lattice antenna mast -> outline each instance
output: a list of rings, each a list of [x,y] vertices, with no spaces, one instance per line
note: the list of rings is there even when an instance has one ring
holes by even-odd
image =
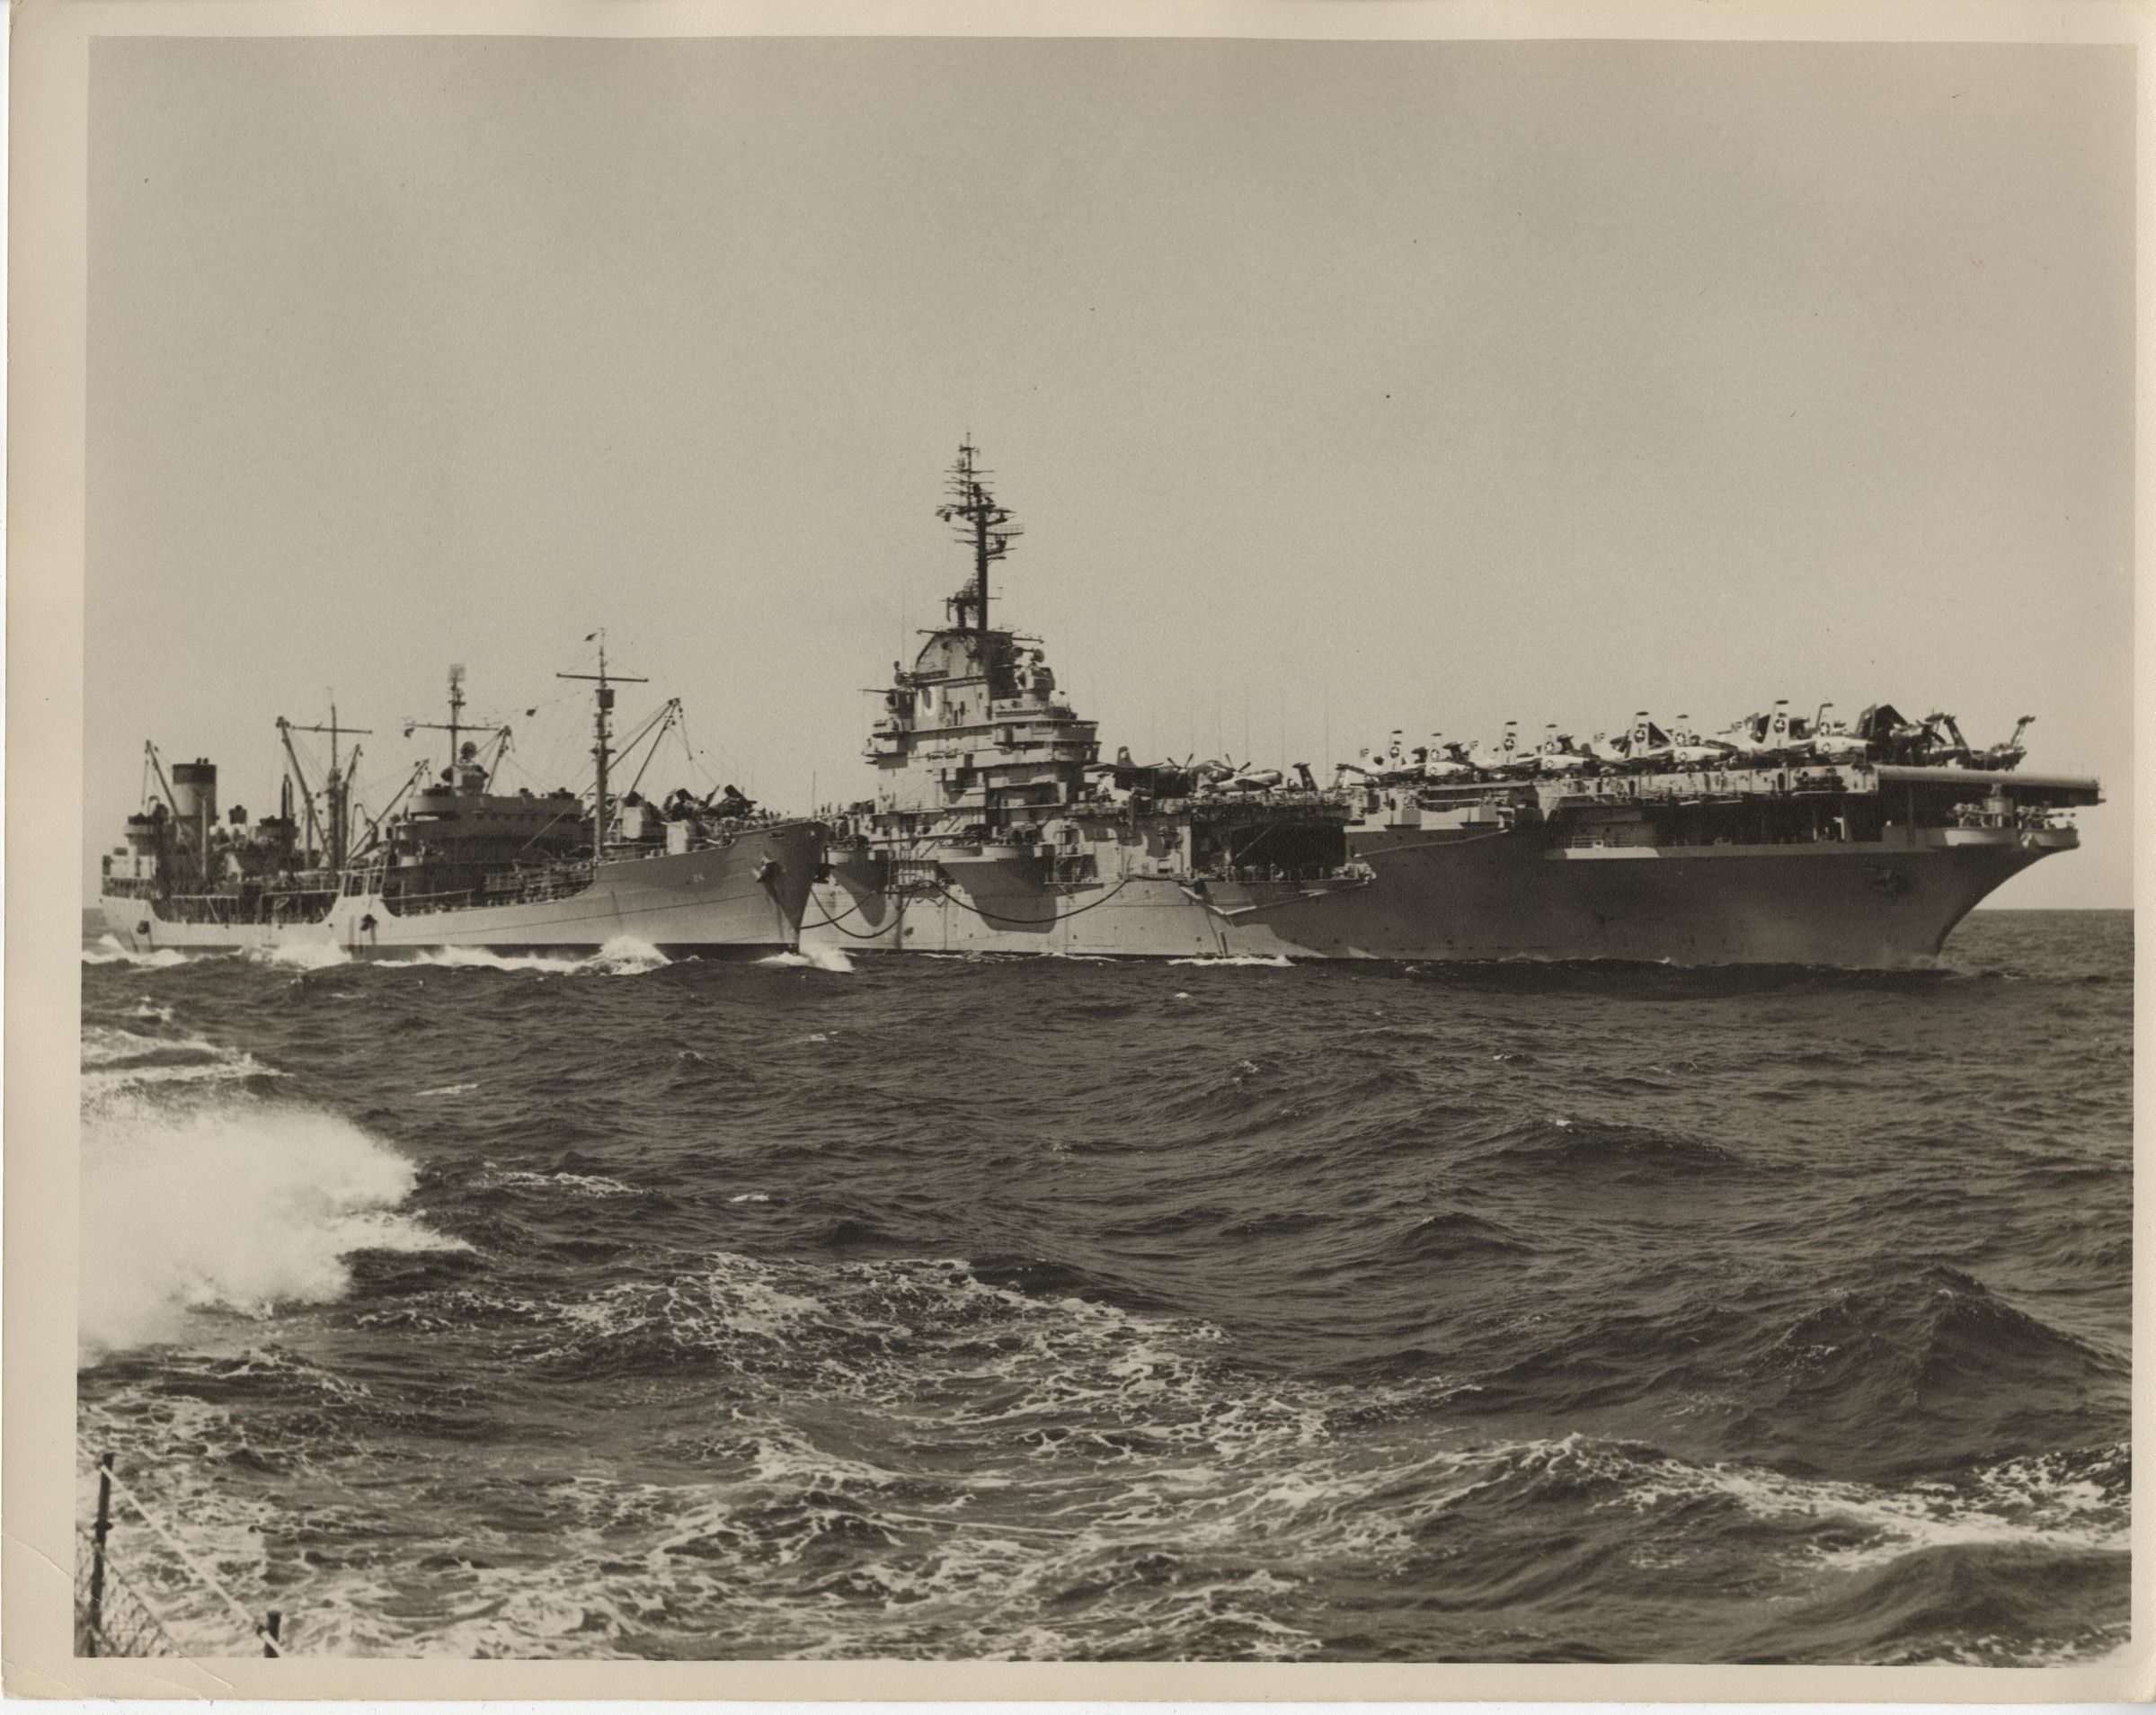
[[[954,620],[963,629],[972,614],[972,627],[984,643],[989,626],[990,564],[1007,557],[1011,542],[1024,531],[1011,523],[1012,512],[998,504],[984,480],[992,473],[978,464],[978,450],[968,439],[960,448],[947,481],[948,502],[937,509],[937,516],[953,526],[954,538],[973,549],[975,572],[972,584],[951,598],[949,604]]]

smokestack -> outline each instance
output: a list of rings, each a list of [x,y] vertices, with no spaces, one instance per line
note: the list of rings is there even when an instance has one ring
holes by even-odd
[[[200,757],[192,762],[175,763],[171,771],[171,781],[177,818],[192,841],[199,857],[206,860],[209,846],[209,834],[217,817],[217,767],[209,760]]]

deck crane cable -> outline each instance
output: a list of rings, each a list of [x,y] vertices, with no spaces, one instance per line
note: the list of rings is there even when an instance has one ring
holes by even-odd
[[[548,818],[519,849],[519,855],[531,848],[542,837],[562,821],[569,812],[565,807]],[[666,712],[663,706],[651,716],[623,742],[621,748],[624,752],[643,739],[645,730]],[[593,779],[581,787],[572,803],[580,813],[586,795],[591,791],[596,779],[595,774]],[[594,851],[593,858],[595,862],[603,855]]]
[[[379,843],[382,825],[406,795],[429,771],[431,766],[430,760],[423,760],[414,764],[412,770],[381,813],[369,820],[364,840],[350,855],[354,858],[364,856]]]
[[[679,724],[684,749],[693,769],[714,791],[719,783],[716,774],[707,766],[705,751],[690,739],[687,730],[687,724],[685,718]]]
[[[493,741],[493,756],[488,763],[484,789],[489,793],[492,791],[494,779],[501,769],[511,747],[512,727],[504,722],[498,727]]]
[[[711,746],[692,745],[692,749],[698,760],[698,766],[715,787],[718,783],[718,777],[709,769],[708,764],[712,752],[715,751],[720,760],[741,779],[747,781],[752,791],[755,784],[753,778],[740,758],[734,755],[723,743],[714,741]],[[688,742],[684,725],[685,743]]]
[[[675,723],[675,730],[679,738],[684,754],[690,768],[715,787],[716,781],[708,769],[704,768],[697,756],[696,751],[690,742],[686,730],[686,721],[685,716]]]
[[[548,818],[518,849],[518,856],[529,849],[543,836],[563,820],[572,808],[581,815],[582,805],[582,797],[581,794],[572,799],[570,804]]]
[[[172,814],[177,820],[180,815],[176,797],[165,774],[162,760],[153,742],[146,742],[146,751],[152,769]]]
[[[663,738],[675,724],[680,709],[679,698],[670,699],[661,711],[660,724],[652,738],[650,747],[630,784],[627,796],[635,794],[645,773],[658,754]],[[625,755],[634,742],[624,745]]]
[[[547,819],[518,849],[518,856],[528,849],[568,815],[570,807],[564,807]],[[620,748],[625,752],[642,739],[644,730],[665,711],[661,707],[623,742]],[[595,774],[581,785],[571,806],[580,811],[587,796],[592,790],[597,778]],[[592,856],[595,861],[602,855],[595,851]],[[519,767],[519,772],[526,772]]]

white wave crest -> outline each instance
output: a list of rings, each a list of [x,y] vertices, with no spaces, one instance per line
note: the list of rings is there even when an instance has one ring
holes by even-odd
[[[197,1037],[170,1038],[150,1036],[120,1027],[91,1024],[84,1026],[80,1056],[84,1068],[100,1067],[149,1054],[184,1052],[216,1053],[215,1044]]]
[[[585,956],[542,954],[503,955],[484,947],[450,946],[428,950],[390,963],[387,968],[406,965],[572,974],[636,975],[666,966],[671,962],[652,944],[625,934],[608,938],[596,954]]]
[[[487,1176],[479,1182],[484,1186],[508,1189],[537,1190],[559,1188],[584,1195],[599,1197],[638,1195],[634,1186],[604,1176],[562,1171],[545,1173],[525,1170],[506,1170]]]
[[[350,1286],[349,1256],[368,1249],[410,1252],[467,1248],[400,1211],[416,1179],[412,1162],[338,1116],[302,1107],[249,1100],[217,1100],[182,1109],[124,1093],[86,1107],[81,1161],[79,1346],[84,1363],[115,1351],[177,1339],[192,1311],[217,1308],[262,1317],[280,1305],[333,1302]]]
[[[583,962],[582,969],[592,973],[617,975],[635,975],[667,966],[671,962],[655,946],[636,937],[624,935],[608,938],[597,955]]]
[[[84,1028],[81,1044],[81,1095],[86,1107],[105,1103],[123,1094],[153,1086],[226,1081],[283,1075],[244,1052],[217,1044],[198,1037],[155,1037],[120,1027],[91,1024]]]
[[[243,948],[242,956],[255,964],[304,970],[329,968],[351,963],[351,954],[333,939],[316,938],[303,940],[288,940]]]
[[[1841,1539],[1812,1551],[1822,1564],[1845,1572],[1869,1568],[1923,1550],[1950,1546],[2040,1545],[2073,1551],[2125,1551],[2129,1524],[2124,1505],[2085,1472],[2068,1473],[2056,1455],[2013,1461],[1976,1473],[1962,1484],[1921,1483],[1899,1490],[1854,1481],[1797,1477],[1761,1468],[1724,1463],[1696,1465],[1673,1458],[1638,1459],[1628,1450],[1574,1435],[1510,1450],[1516,1468],[1547,1470],[1567,1464],[1622,1485],[1621,1492],[1605,1504],[1641,1510],[1709,1498],[1725,1499],[1761,1520],[1814,1519],[1843,1527]]]
[[[835,973],[852,974],[856,968],[846,950],[841,947],[804,942],[798,950],[784,951],[763,957],[757,962],[763,964],[817,969]]]
[[[1175,965],[1231,967],[1262,967],[1286,968],[1292,963],[1285,955],[1265,956],[1256,955],[1211,955],[1170,959],[1168,963]]]
[[[232,1053],[211,1059],[183,1063],[85,1071],[82,1077],[81,1089],[85,1103],[102,1103],[120,1093],[153,1086],[241,1080],[251,1078],[276,1078],[284,1075],[242,1053]]]
[[[2123,1508],[2104,1498],[2094,1483],[2066,1483],[2047,1493],[2040,1481],[2026,1482],[2011,1466],[1982,1473],[1966,1490],[1944,1485],[1920,1485],[1910,1490],[1877,1490],[1859,1484],[1801,1480],[1775,1473],[1717,1467],[1705,1473],[1708,1482],[1759,1517],[1817,1516],[1841,1520],[1859,1528],[1861,1539],[1818,1551],[1823,1563],[1843,1570],[1866,1569],[1920,1551],[1947,1546],[1999,1546],[2039,1544],[2053,1550],[2124,1552],[2127,1546],[2127,1521]]]
[[[187,955],[176,948],[164,948],[147,953],[131,951],[122,946],[115,937],[108,933],[82,949],[81,959],[86,964],[127,964],[141,967],[164,968],[186,963]]]

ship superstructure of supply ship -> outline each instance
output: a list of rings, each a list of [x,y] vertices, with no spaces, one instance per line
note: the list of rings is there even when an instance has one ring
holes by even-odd
[[[1332,956],[1460,960],[1520,957],[1896,968],[1930,960],[1969,910],[2026,866],[2079,844],[2072,812],[2102,802],[2096,778],[2020,770],[2026,716],[2008,741],[1977,751],[1949,714],[1908,720],[1889,704],[1873,705],[1851,723],[1792,714],[1784,701],[1709,736],[1638,715],[1625,733],[1578,742],[1553,729],[1530,750],[1513,733],[1486,752],[1441,739],[1404,752],[1397,742],[1336,771],[1340,788],[1355,811],[1349,848],[1376,877],[1311,950]]]
[[[618,686],[643,681],[608,672],[602,641],[595,673],[559,676],[591,681],[595,700],[594,783],[589,792],[494,789],[510,729],[466,721],[461,669],[451,669],[449,721],[406,724],[448,733],[449,766],[417,765],[378,815],[368,818],[354,794],[360,749],[342,750],[350,727],[278,723],[288,766],[277,814],[251,821],[241,805],[219,815],[216,765],[205,759],[165,768],[154,745],[146,746],[144,811],[128,819],[125,841],[104,857],[102,908],[109,932],[129,951],[336,948],[357,956],[392,956],[452,948],[584,955],[624,937],[678,957],[791,949],[797,945],[803,906],[823,853],[821,824],[766,814],[733,787],[699,798],[680,788],[659,804],[615,781],[644,743],[644,768],[680,715],[679,700],[668,701],[617,748],[611,723]],[[330,763],[311,781],[293,734],[327,733]]]
[[[830,814],[829,880],[814,886],[803,920],[803,942],[857,950],[1172,956],[1271,956],[1309,950],[1274,929],[1290,914],[1309,929],[1371,880],[1345,849],[1351,806],[1307,776],[1299,786],[1249,771],[1099,761],[1096,722],[1080,718],[1061,693],[1038,642],[989,624],[989,573],[1020,533],[993,497],[972,445],[962,446],[941,516],[972,553],[972,576],[947,605],[949,623],[929,633],[910,668],[896,667],[866,751],[878,773],[875,795]]]

